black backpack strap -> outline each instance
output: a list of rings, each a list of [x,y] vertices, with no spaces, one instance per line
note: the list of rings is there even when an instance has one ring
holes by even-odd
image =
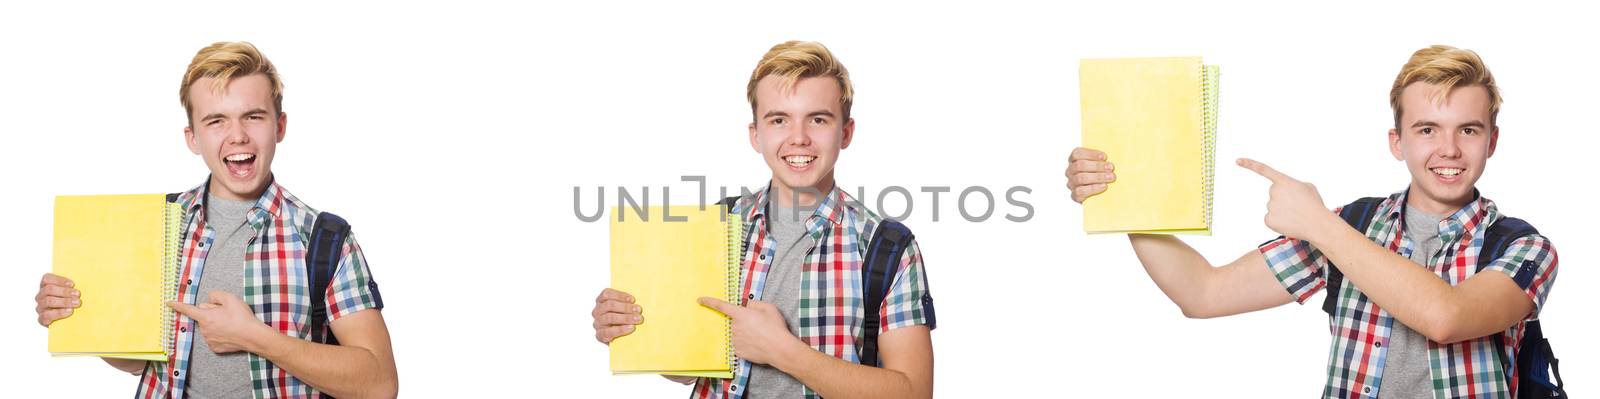
[[[338,345],[336,337],[324,328],[328,317],[326,299],[326,293],[338,267],[343,244],[350,232],[350,226],[344,219],[330,212],[321,212],[314,223],[310,244],[307,250],[306,261],[311,300],[310,321],[311,342]],[[373,296],[377,297],[375,289]]]
[[[1385,198],[1381,197],[1365,197],[1357,200],[1343,207],[1340,211],[1340,217],[1356,230],[1364,234],[1375,214],[1377,208]],[[1325,287],[1325,294],[1323,306],[1324,312],[1331,316],[1336,314],[1339,291],[1343,283],[1344,278],[1341,271],[1330,262],[1329,267],[1324,271]]]
[[[860,353],[860,364],[880,368],[877,340],[882,321],[879,312],[898,271],[899,262],[906,248],[912,241],[914,237],[909,228],[897,221],[890,219],[885,219],[877,225],[869,242],[866,257],[861,267],[864,296],[864,313],[863,336]],[[934,323],[930,306],[928,312],[929,324]]]
[[[1505,254],[1511,244],[1518,239],[1531,235],[1535,235],[1539,232],[1528,223],[1518,218],[1504,217],[1489,226],[1483,239],[1482,250],[1488,252],[1480,253],[1476,270],[1480,271]],[[1537,273],[1537,264],[1531,259],[1518,266],[1513,278],[1520,288],[1526,289],[1532,282]]]
[[[724,207],[724,212],[732,212],[736,206],[741,197],[737,196],[730,196],[723,199],[717,203]]]
[[[1566,394],[1559,372],[1558,363],[1548,342],[1543,336],[1539,320],[1525,322],[1522,340],[1517,344],[1519,355],[1515,365],[1511,364],[1508,354],[1501,350],[1495,351],[1500,363],[1509,370],[1514,365],[1518,378],[1518,398],[1565,398]],[[1537,229],[1521,219],[1506,217],[1498,220],[1487,229],[1483,239],[1482,251],[1478,257],[1477,268],[1480,272],[1505,254],[1513,242],[1526,236],[1539,234]],[[1538,271],[1535,261],[1527,260],[1514,271],[1512,278],[1520,288],[1525,289],[1531,284]],[[1504,332],[1493,335],[1498,343],[1504,340]]]

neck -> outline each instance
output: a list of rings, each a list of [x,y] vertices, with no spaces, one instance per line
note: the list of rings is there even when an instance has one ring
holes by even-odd
[[[821,203],[822,196],[829,195],[834,188],[834,182],[831,176],[824,179],[814,186],[794,188],[786,186],[774,177],[773,199],[780,207],[791,208],[797,208],[807,206],[815,206]]]
[[[269,176],[266,184],[261,185],[250,192],[240,195],[227,190],[214,176],[208,184],[208,195],[224,199],[238,201],[255,201],[261,198],[267,188],[272,180]]]
[[[1406,205],[1430,214],[1449,216],[1464,207],[1475,198],[1469,195],[1461,199],[1455,200],[1440,200],[1428,197],[1421,189],[1413,185],[1409,190],[1406,201]]]

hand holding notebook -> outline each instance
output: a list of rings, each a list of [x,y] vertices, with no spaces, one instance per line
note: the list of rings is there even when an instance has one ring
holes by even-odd
[[[49,323],[48,349],[55,356],[93,356],[166,362],[172,350],[175,314],[163,304],[176,298],[178,261],[184,211],[163,194],[129,195],[61,196],[56,198],[52,273],[72,281],[72,287],[80,293],[81,306],[69,316]]]
[[[1200,57],[1173,57],[1169,58],[1088,59],[1080,62],[1080,92],[1083,147],[1101,151],[1118,166],[1115,183],[1106,186],[1104,192],[1094,196],[1075,196],[1084,203],[1084,230],[1091,233],[1189,233],[1210,234],[1211,210],[1218,95],[1218,68],[1202,64]]]
[[[731,378],[734,356],[730,341],[730,323],[727,317],[696,302],[699,297],[713,297],[729,302],[737,302],[743,224],[737,216],[725,213],[722,206],[712,205],[701,209],[697,206],[651,207],[635,210],[616,208],[611,212],[611,288],[632,297],[647,319],[626,335],[619,336],[610,342],[611,371],[616,374],[656,374],[724,378]]]

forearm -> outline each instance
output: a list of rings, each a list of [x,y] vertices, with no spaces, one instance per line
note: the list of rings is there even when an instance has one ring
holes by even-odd
[[[295,377],[336,397],[347,398],[395,397],[397,389],[397,376],[390,362],[380,358],[376,351],[360,347],[318,344],[278,334],[274,334],[250,351],[266,358]]]
[[[133,375],[141,375],[149,362],[142,360],[123,359],[111,358],[102,358],[106,363],[115,368]]]
[[[842,360],[814,350],[807,346],[799,345],[772,365],[793,377],[823,397],[832,398],[931,398],[931,392],[923,392],[905,373],[889,369],[865,366]]]
[[[1129,234],[1128,237],[1134,251],[1143,267],[1152,280],[1171,301],[1178,305],[1187,317],[1206,317],[1208,312],[1204,312],[1203,305],[1208,302],[1202,300],[1206,295],[1206,283],[1214,268],[1201,254],[1176,237],[1165,235]]]
[[[1361,233],[1349,228],[1336,229],[1331,229],[1312,243],[1364,294],[1380,307],[1408,326],[1436,341],[1444,341],[1464,312],[1464,305],[1455,288],[1431,272],[1408,259],[1373,243]]]

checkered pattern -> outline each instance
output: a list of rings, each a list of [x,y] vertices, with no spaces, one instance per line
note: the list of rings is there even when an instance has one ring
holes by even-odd
[[[1367,298],[1351,281],[1345,279],[1338,293],[1337,310],[1330,318],[1330,331],[1333,336],[1328,365],[1328,377],[1323,396],[1329,398],[1370,398],[1379,396],[1383,368],[1394,318]],[[1525,323],[1519,322],[1504,332],[1504,341],[1497,342],[1492,335],[1446,345],[1429,341],[1428,352],[1434,396],[1441,398],[1505,398],[1514,396],[1515,376],[1500,363],[1495,351],[1505,351],[1513,363]],[[1458,285],[1477,273],[1478,256],[1483,249],[1483,235],[1491,224],[1503,217],[1491,200],[1478,198],[1440,222],[1440,239],[1445,243],[1439,254],[1430,257],[1428,268],[1451,285]],[[1503,256],[1485,267],[1483,271],[1504,273],[1515,281],[1528,281],[1523,291],[1536,305],[1525,320],[1535,320],[1554,283],[1558,262],[1554,246],[1543,236],[1535,235],[1515,240]],[[1330,261],[1305,241],[1280,237],[1262,245],[1260,249],[1277,278],[1297,301],[1303,303],[1327,284],[1323,272]],[[1402,225],[1406,192],[1400,192],[1389,197],[1379,205],[1366,235],[1376,243],[1409,258],[1414,248]]]
[[[267,188],[250,213],[246,223],[257,233],[246,248],[243,276],[243,301],[251,307],[259,320],[289,336],[309,340],[310,296],[304,257],[317,211],[305,205],[274,182]],[[215,233],[207,224],[204,208],[208,183],[181,194],[177,201],[188,213],[186,225],[179,293],[179,300],[191,304],[206,297],[198,285]],[[347,237],[341,250],[340,264],[326,293],[330,322],[361,310],[379,307],[369,287],[370,273],[360,249],[353,237]],[[176,325],[174,356],[167,362],[152,362],[147,364],[135,398],[184,398],[190,357],[197,325],[187,317],[179,315]],[[265,358],[252,353],[248,355],[254,398],[313,398],[321,393],[279,368]]]
[[[864,321],[861,270],[870,237],[880,219],[843,191],[836,188],[821,202],[816,212],[806,220],[807,231],[815,244],[805,257],[798,313],[800,339],[816,350],[853,363],[859,363],[858,342],[861,338]],[[914,241],[906,249],[900,261],[894,282],[887,294],[882,308],[873,310],[881,314],[880,334],[896,328],[928,324],[923,301],[928,289],[919,248]],[[775,242],[767,230],[768,190],[764,189],[740,199],[734,210],[748,220],[745,243],[742,301],[761,298],[767,273],[775,257]],[[721,398],[738,399],[744,396],[752,367],[750,362],[739,359],[733,380],[700,378],[692,393],[691,398]],[[808,399],[819,398],[807,387],[803,392]]]

